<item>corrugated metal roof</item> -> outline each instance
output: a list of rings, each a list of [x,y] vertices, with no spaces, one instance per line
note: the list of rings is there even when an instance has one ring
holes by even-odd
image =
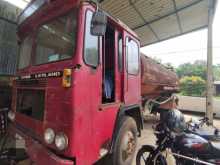
[[[113,16],[119,19],[129,26],[133,30],[137,33],[141,40],[142,47],[147,45],[165,40],[174,37],[190,32],[203,28],[207,27],[208,23],[208,14],[209,0],[101,0],[101,7],[108,12]]]

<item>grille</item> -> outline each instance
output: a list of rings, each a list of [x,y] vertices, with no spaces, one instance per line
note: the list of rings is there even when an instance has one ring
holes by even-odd
[[[16,86],[19,87],[36,87],[43,88],[47,86],[47,80],[20,80],[16,81]]]

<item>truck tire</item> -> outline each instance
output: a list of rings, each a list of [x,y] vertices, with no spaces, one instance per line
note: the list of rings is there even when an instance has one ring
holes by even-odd
[[[133,118],[126,116],[124,117],[123,117],[120,123],[119,128],[117,133],[117,137],[114,145],[113,154],[113,164],[116,165],[131,165],[136,149],[137,143],[137,134],[138,136],[137,126],[135,121]]]

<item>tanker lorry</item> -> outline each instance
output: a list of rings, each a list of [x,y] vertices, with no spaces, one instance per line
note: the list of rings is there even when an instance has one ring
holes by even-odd
[[[177,91],[178,83],[176,75],[144,56],[140,56],[140,42],[138,36],[124,24],[120,21],[101,10],[97,10],[97,4],[91,1],[63,0],[33,0],[21,14],[18,23],[18,40],[20,51],[16,81],[13,82],[13,96],[12,107],[9,115],[11,122],[10,133],[16,133],[25,140],[25,150],[34,164],[41,165],[86,165],[97,164],[109,155],[113,165],[127,165],[131,163],[137,144],[137,137],[141,135],[143,127],[142,118],[142,103],[152,105],[152,110],[163,111],[174,108],[176,103],[172,94]]]
[[[165,109],[172,109],[177,108],[178,100],[178,98],[173,94],[178,93],[179,89],[179,81],[177,76],[175,72],[158,63],[154,60],[150,58],[143,54],[141,54],[141,93],[142,99],[143,115],[144,119],[149,119],[147,118],[149,114],[150,113],[154,114],[164,112]]]

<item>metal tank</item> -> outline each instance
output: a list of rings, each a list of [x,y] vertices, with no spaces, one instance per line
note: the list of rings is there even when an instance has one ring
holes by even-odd
[[[153,98],[159,96],[163,94],[171,94],[177,92],[179,88],[179,83],[178,78],[175,72],[171,70],[160,64],[156,63],[156,61],[150,58],[143,54],[141,54],[141,93],[142,97],[148,97]]]

